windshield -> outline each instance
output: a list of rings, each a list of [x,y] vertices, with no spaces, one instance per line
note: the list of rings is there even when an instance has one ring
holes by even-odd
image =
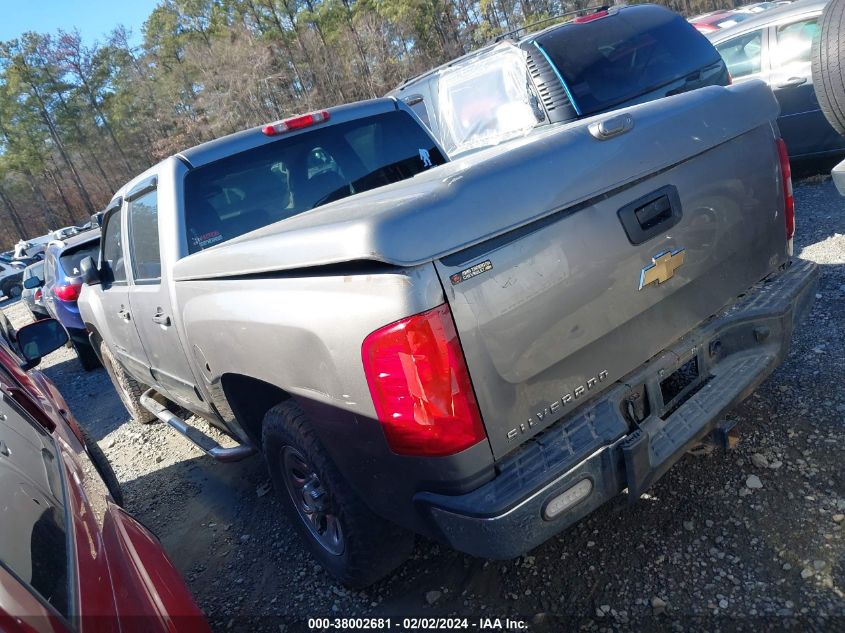
[[[404,180],[447,161],[432,139],[412,116],[401,110],[337,124],[314,128],[303,133],[233,155],[188,172],[185,182],[185,205],[189,252],[194,253],[246,233],[351,195]]]
[[[451,156],[482,147],[490,146],[527,133],[544,120],[545,116],[533,91],[527,69],[525,52],[509,44],[502,44],[497,50],[443,71],[438,76],[436,97],[440,139],[445,151]]]

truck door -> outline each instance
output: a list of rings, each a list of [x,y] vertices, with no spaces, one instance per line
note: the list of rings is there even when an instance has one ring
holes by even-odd
[[[170,399],[194,411],[206,409],[195,387],[195,381],[174,323],[175,315],[171,308],[170,293],[167,283],[162,283],[159,234],[158,199],[157,179],[154,177],[141,183],[126,195],[132,283],[129,292],[129,298],[135,321],[155,382]]]
[[[128,372],[144,384],[150,384],[151,378],[148,363],[130,309],[126,271],[125,246],[123,220],[123,207],[117,206],[106,213],[103,220],[100,265],[105,274],[101,284],[101,302],[106,320],[107,332],[101,332],[104,340],[108,341],[113,354]]]

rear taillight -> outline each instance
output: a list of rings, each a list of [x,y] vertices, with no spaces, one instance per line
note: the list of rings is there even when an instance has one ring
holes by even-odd
[[[41,300],[42,296],[42,290],[43,289],[39,288],[35,291],[34,296],[34,300]]]
[[[363,365],[378,418],[381,423],[391,450],[398,454],[436,456],[453,454],[474,445],[486,437],[465,361],[450,310],[445,304],[425,312],[409,317],[383,327],[367,336],[362,345]]]
[[[790,255],[792,252],[792,241],[795,230],[795,214],[793,190],[791,176],[791,168],[787,148],[784,140],[779,138],[776,142],[779,156],[779,160],[781,173],[785,207],[784,212],[786,235],[789,245]]]
[[[54,296],[59,300],[65,302],[72,302],[77,300],[81,292],[82,284],[70,284],[57,286],[53,290]]]

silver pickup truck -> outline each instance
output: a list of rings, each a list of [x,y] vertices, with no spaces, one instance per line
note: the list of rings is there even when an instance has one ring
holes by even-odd
[[[729,87],[713,86],[556,126],[451,161],[405,103],[388,97],[288,119],[201,145],[164,160],[120,189],[105,214],[100,258],[82,263],[86,286],[78,303],[91,337],[127,408],[139,422],[162,419],[217,459],[234,461],[260,450],[285,507],[321,564],[348,585],[363,586],[387,574],[407,557],[416,531],[479,557],[516,557],[571,525],[623,490],[634,500],[692,446],[724,428],[723,416],[764,380],[786,355],[793,330],[812,305],[817,266],[790,256],[794,219],[789,164],[775,124],[778,106],[768,86],[751,82]],[[201,416],[236,440],[224,449],[185,420],[190,413]]]

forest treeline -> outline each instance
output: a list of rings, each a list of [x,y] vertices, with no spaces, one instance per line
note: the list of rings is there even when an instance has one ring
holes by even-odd
[[[312,109],[381,95],[421,71],[470,51],[501,34],[568,11],[601,4],[593,0],[162,0],[142,26],[140,46],[125,27],[118,27],[101,42],[84,42],[76,30],[27,34],[0,44],[0,248],[63,226],[85,222],[92,213],[102,209],[116,189],[135,174],[176,151],[237,130]],[[660,0],[683,15],[712,10],[730,4],[730,0]]]

